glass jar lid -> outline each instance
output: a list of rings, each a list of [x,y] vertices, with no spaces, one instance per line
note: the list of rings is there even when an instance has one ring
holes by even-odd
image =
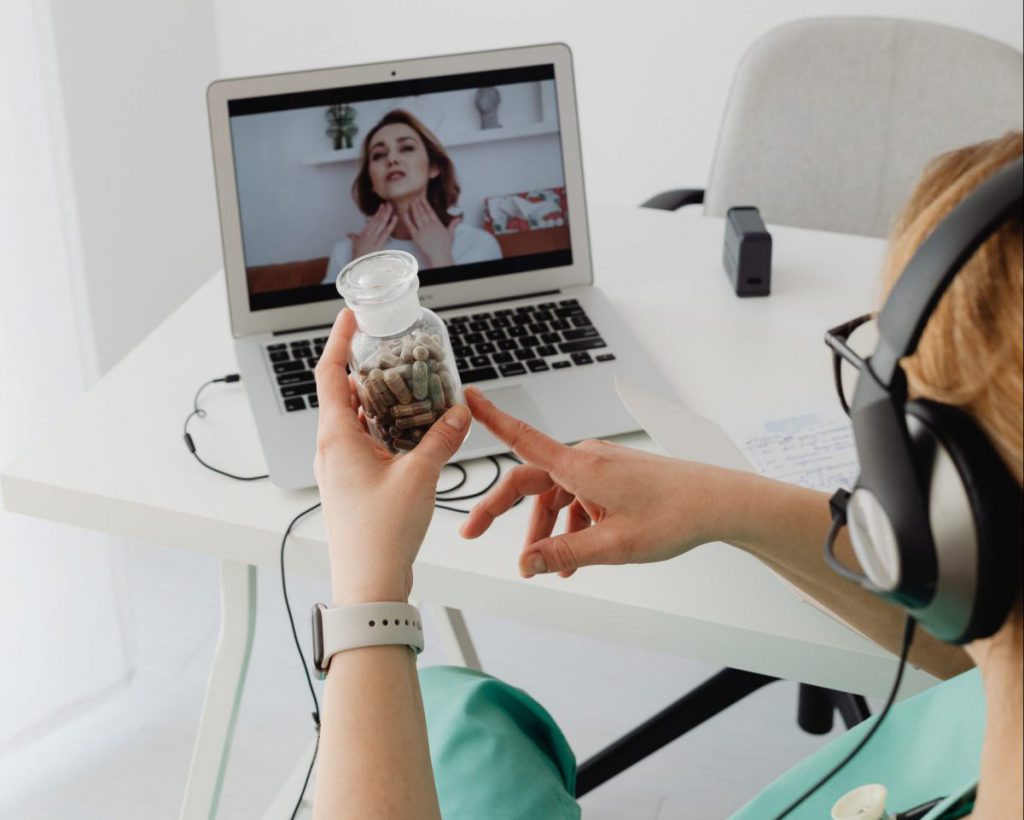
[[[395,250],[382,250],[359,257],[351,261],[341,270],[336,280],[336,288],[348,305],[354,308],[365,305],[381,305],[392,301],[418,288],[418,265],[414,256],[407,252]]]

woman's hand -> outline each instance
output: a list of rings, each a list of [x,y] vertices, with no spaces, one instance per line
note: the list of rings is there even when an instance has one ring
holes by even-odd
[[[350,341],[356,325],[353,312],[345,308],[336,321],[316,369],[319,420],[317,450],[314,467],[326,521],[335,605],[344,605],[362,602],[407,600],[412,584],[412,566],[433,513],[435,492],[440,470],[461,444],[469,427],[470,414],[465,406],[454,406],[427,432],[414,450],[398,459],[369,435],[357,412],[357,398],[346,372]]]
[[[567,578],[579,567],[596,564],[644,563],[668,559],[706,542],[737,537],[739,512],[751,477],[744,473],[645,453],[598,440],[585,441],[573,447],[564,446],[517,419],[502,412],[473,387],[464,391],[474,416],[526,462],[510,471],[472,511],[459,532],[465,537],[474,539],[486,531],[495,518],[507,511],[523,496],[537,496],[518,565],[523,576],[555,571]],[[568,506],[566,533],[551,536],[560,510]]]
[[[426,199],[421,197],[413,201],[401,217],[413,240],[426,257],[432,267],[450,266],[454,264],[452,253],[455,229],[461,218],[453,219],[446,228],[433,208]]]
[[[354,259],[369,253],[382,250],[398,223],[398,218],[393,205],[386,201],[379,207],[377,211],[366,223],[359,233],[349,233],[348,237],[352,243],[352,258]]]

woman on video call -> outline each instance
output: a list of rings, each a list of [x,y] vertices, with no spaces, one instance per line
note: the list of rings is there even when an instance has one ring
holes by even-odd
[[[388,113],[367,133],[361,148],[360,169],[351,191],[356,204],[369,219],[358,233],[350,233],[332,248],[324,284],[332,284],[343,266],[354,258],[383,249],[407,251],[415,256],[421,269],[501,259],[501,249],[495,238],[486,231],[466,224],[460,216],[452,216],[460,191],[454,164],[436,137],[419,119],[404,110],[396,109]]]
[[[408,600],[415,558],[432,516],[437,478],[466,435],[471,414],[523,459],[473,510],[459,531],[466,538],[478,538],[522,497],[537,497],[518,565],[524,578],[551,572],[567,578],[582,566],[668,561],[700,544],[723,540],[756,557],[884,647],[899,649],[905,613],[835,574],[822,559],[821,546],[830,520],[827,495],[753,474],[659,456],[596,440],[566,447],[498,409],[478,391],[466,389],[469,407],[455,406],[402,459],[393,459],[366,433],[351,402],[345,364],[355,317],[345,310],[336,323],[316,371],[321,413],[316,470],[327,527],[334,605]],[[548,713],[524,692],[481,673],[444,666],[418,670],[413,653],[403,646],[374,646],[334,655],[326,682],[314,816],[321,818],[534,818],[576,820],[581,812],[574,798],[576,762],[568,743]],[[943,796],[923,820],[1022,818],[1023,618],[1019,576],[1017,598],[997,633],[959,648],[919,630],[909,661],[944,681],[895,706],[867,749],[792,817],[828,817],[828,805],[846,791],[884,776],[895,810]],[[1018,214],[987,239],[965,264],[931,316],[915,354],[903,360],[912,398],[929,398],[956,406],[976,420],[1019,485],[1024,481],[1024,387],[1022,224]],[[1019,132],[943,155],[929,166],[894,229],[883,281],[888,290],[916,248],[959,201],[997,170],[1021,157],[1024,139]],[[872,723],[848,731],[782,776],[736,815],[744,820],[774,817],[835,764]],[[848,533],[836,542],[843,561],[855,564]],[[567,510],[566,533],[552,533],[562,508]],[[1004,549],[1023,549],[1007,531]],[[722,789],[727,787],[729,761],[723,761]]]

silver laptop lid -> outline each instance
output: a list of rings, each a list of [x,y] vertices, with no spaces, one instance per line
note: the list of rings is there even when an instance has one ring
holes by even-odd
[[[421,259],[421,301],[427,306],[442,307],[549,291],[592,282],[579,137],[570,49],[562,43],[531,47],[219,81],[212,84],[207,94],[232,329],[234,337],[330,324],[343,304],[333,286],[334,275],[366,241],[360,237],[383,205],[406,202],[416,192],[431,211],[412,210],[412,225],[393,218],[385,246],[408,250]],[[434,243],[415,232],[433,229]],[[446,226],[447,240],[437,237],[437,228]]]

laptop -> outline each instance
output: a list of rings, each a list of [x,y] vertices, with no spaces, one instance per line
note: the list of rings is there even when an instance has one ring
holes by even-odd
[[[633,383],[657,385],[655,368],[593,280],[571,56],[564,43],[529,47],[217,81],[207,91],[231,327],[242,380],[247,389],[272,481],[283,488],[312,487],[317,421],[317,400],[313,370],[343,302],[333,284],[338,272],[367,243],[411,251],[420,261],[420,301],[446,321],[463,384],[478,385],[499,407],[565,443],[639,429],[616,395],[615,376],[622,371]],[[381,208],[416,189],[449,229],[450,253],[426,252],[408,230],[372,231],[368,226]],[[455,459],[465,460],[507,451],[481,424],[475,424]]]

